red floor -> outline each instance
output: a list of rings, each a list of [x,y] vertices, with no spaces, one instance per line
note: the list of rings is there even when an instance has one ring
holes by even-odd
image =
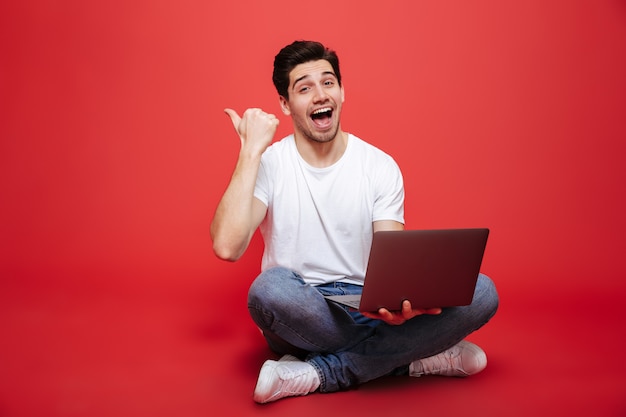
[[[0,417],[33,416],[207,416],[217,409],[220,416],[272,415],[285,416],[362,414],[417,415],[521,416],[544,415],[581,416],[626,416],[626,395],[624,351],[626,347],[622,308],[625,290],[595,294],[588,291],[537,293],[500,284],[501,308],[491,323],[470,338],[487,350],[490,365],[483,373],[467,379],[434,378],[384,378],[348,392],[288,399],[264,406],[258,406],[250,399],[260,364],[271,354],[246,314],[244,284],[215,286],[209,278],[200,273],[154,276],[108,274],[103,272],[55,273],[3,271],[0,292]]]

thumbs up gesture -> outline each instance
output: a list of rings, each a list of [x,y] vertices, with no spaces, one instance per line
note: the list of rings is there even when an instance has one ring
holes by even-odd
[[[247,149],[252,152],[261,153],[270,145],[276,132],[279,122],[275,115],[266,113],[260,109],[256,108],[248,108],[241,117],[235,110],[227,108],[223,111],[229,116],[236,131],[240,138],[242,149]]]

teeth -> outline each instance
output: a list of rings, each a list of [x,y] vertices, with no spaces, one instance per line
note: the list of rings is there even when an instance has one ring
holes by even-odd
[[[319,109],[313,112],[312,114],[318,114],[330,111],[333,109],[330,108],[321,108],[323,109]]]

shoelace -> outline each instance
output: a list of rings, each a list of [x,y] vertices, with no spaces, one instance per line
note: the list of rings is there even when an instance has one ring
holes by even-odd
[[[422,371],[424,375],[435,374],[439,374],[443,371],[448,371],[453,370],[460,371],[455,366],[454,359],[459,356],[458,349],[452,348],[448,350],[426,360],[422,360],[421,362],[423,370]]]

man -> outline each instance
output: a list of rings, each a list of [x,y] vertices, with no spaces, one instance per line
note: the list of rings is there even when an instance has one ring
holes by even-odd
[[[429,375],[467,376],[481,371],[486,365],[486,356],[478,346],[462,340],[469,334],[482,326],[495,314],[499,298],[490,279],[480,274],[471,306],[453,308],[413,309],[409,299],[396,311],[381,309],[377,312],[361,314],[325,300],[324,295],[342,293],[361,293],[373,233],[380,230],[398,230],[404,227],[404,192],[401,172],[392,157],[341,129],[340,116],[345,97],[337,55],[318,42],[296,41],[282,49],[275,58],[273,78],[283,113],[292,119],[294,133],[270,146],[278,125],[278,118],[259,109],[248,109],[241,117],[231,109],[226,110],[241,140],[241,150],[231,181],[217,208],[211,227],[214,251],[219,258],[235,261],[244,253],[256,229],[260,227],[265,243],[261,273],[251,285],[248,300],[249,313],[263,333],[270,347],[283,356],[279,361],[267,360],[262,367],[254,394],[254,401],[265,403],[286,397],[343,390],[385,375]]]

